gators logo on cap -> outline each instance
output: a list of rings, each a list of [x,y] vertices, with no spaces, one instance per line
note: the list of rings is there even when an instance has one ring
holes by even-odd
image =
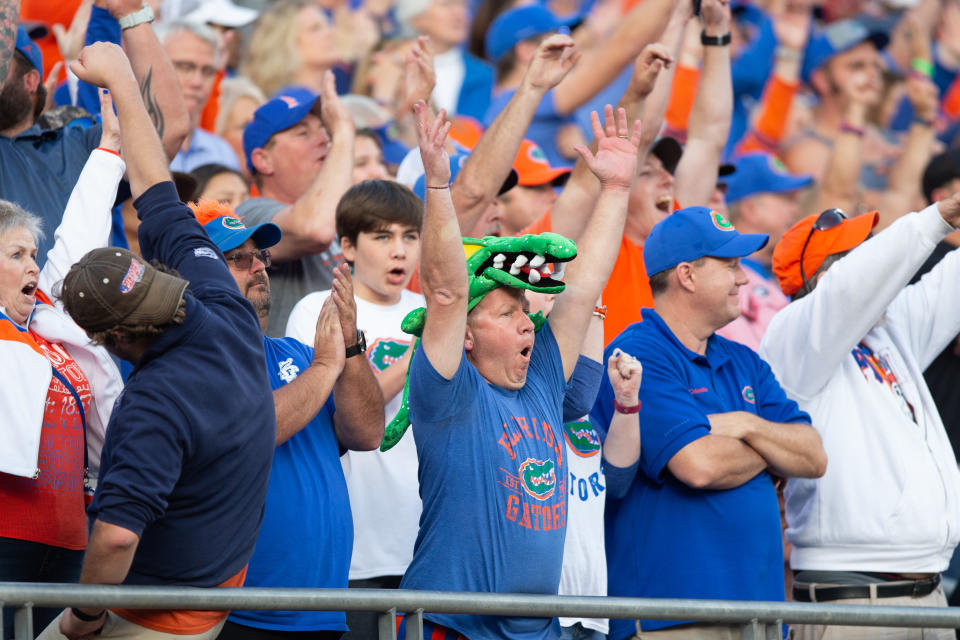
[[[600,440],[593,426],[588,422],[584,420],[565,423],[563,429],[564,435],[567,442],[572,450],[577,456],[586,458],[595,456],[600,451],[601,445]]]
[[[278,97],[291,109],[298,107],[300,103],[299,103],[297,99],[293,97],[285,95],[282,95]]]
[[[791,175],[789,170],[783,162],[778,157],[774,156],[769,156],[769,168],[774,172],[783,175]]]
[[[742,392],[742,396],[745,401],[751,404],[756,404],[755,392],[752,387],[748,385],[743,388]]]
[[[246,227],[241,220],[235,217],[227,216],[222,219],[222,225],[227,228],[232,230],[243,229]]]
[[[553,460],[542,461],[531,458],[527,458],[519,467],[519,473],[522,485],[527,494],[538,500],[545,500],[552,496],[556,487],[556,478]]]
[[[542,149],[538,145],[531,144],[527,150],[527,157],[532,161],[538,164],[549,164],[546,156]]]
[[[715,227],[722,231],[734,231],[735,229],[733,225],[720,213],[712,210],[710,214],[711,219]]]
[[[368,358],[377,371],[383,371],[403,357],[410,345],[408,342],[399,341],[388,339],[377,339],[368,349]]]

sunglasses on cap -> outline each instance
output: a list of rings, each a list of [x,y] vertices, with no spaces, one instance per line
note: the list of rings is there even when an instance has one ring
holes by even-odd
[[[803,287],[807,286],[807,279],[804,269],[804,260],[805,252],[813,234],[816,231],[824,231],[832,229],[840,225],[847,217],[845,213],[839,208],[833,208],[823,211],[817,218],[810,230],[801,250],[800,259],[800,268]]]
[[[254,256],[268,268],[271,264],[271,254],[269,250],[265,249],[257,251],[241,251],[229,256],[225,256],[226,260],[233,263],[233,268],[240,271],[245,271],[250,269],[253,263]]]

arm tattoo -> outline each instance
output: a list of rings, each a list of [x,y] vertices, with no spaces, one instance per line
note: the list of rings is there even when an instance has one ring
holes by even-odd
[[[152,90],[152,73],[153,71],[152,66],[148,71],[140,87],[142,96],[148,115],[149,115],[160,138],[163,139],[165,124],[164,116],[160,107]]]
[[[19,16],[19,0],[0,0],[0,86],[5,84],[15,46]]]

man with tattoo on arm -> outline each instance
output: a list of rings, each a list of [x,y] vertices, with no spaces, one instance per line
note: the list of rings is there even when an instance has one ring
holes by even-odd
[[[98,123],[85,130],[74,128],[40,129],[35,123],[47,99],[42,76],[42,57],[39,49],[18,26],[20,0],[0,0],[0,160],[0,198],[12,201],[43,218],[46,228],[54,229],[58,226],[68,198],[91,151],[97,147],[102,132]],[[152,28],[152,12],[138,0],[104,0],[105,6],[121,24],[123,45],[131,64],[150,118],[161,139],[168,158],[173,158],[188,130],[189,124],[177,77]],[[52,241],[51,237],[39,243],[37,261],[42,268]]]

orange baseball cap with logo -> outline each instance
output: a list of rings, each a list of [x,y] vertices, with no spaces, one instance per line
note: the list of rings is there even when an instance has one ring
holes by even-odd
[[[518,186],[538,186],[550,183],[554,186],[562,186],[572,171],[569,167],[556,168],[551,166],[541,148],[534,142],[525,139],[521,144],[513,166],[518,175]]]
[[[791,227],[781,238],[774,250],[772,260],[772,269],[777,278],[783,293],[788,296],[795,294],[804,285],[804,274],[809,281],[828,256],[853,249],[864,241],[878,222],[879,216],[877,210],[848,219],[844,219],[837,225],[826,229],[814,228],[820,217],[839,210],[829,210],[820,215],[813,214],[802,219]],[[803,262],[801,271],[801,255]]]

